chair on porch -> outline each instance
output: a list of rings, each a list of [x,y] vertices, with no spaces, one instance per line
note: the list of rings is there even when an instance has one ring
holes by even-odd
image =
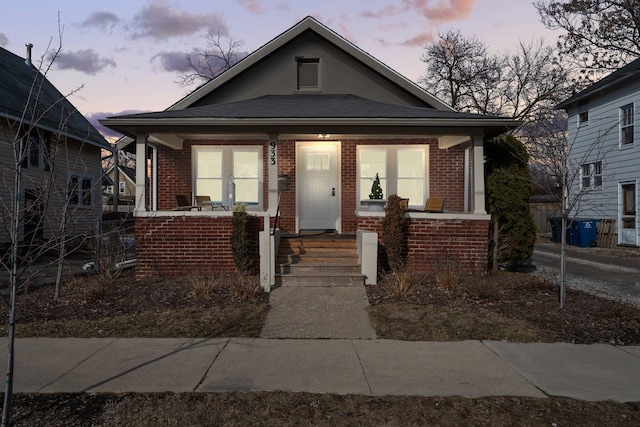
[[[445,198],[441,197],[432,197],[427,199],[427,201],[424,210],[414,209],[409,209],[410,212],[423,212],[436,213],[440,213],[444,212]]]
[[[201,206],[195,205],[191,205],[187,196],[185,195],[174,195],[176,206],[177,207],[172,210],[185,211],[190,211],[193,209],[201,210]]]
[[[211,207],[211,201],[210,196],[196,196],[196,205],[200,207],[200,209],[205,208],[203,207],[207,206]]]

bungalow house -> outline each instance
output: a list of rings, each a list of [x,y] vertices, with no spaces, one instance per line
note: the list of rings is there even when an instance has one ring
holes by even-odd
[[[26,60],[0,47],[0,246],[10,243],[11,219],[17,211],[21,219],[18,239],[28,246],[33,242],[56,244],[64,233],[66,238],[96,234],[99,230],[102,211],[101,187],[102,183],[101,150],[111,150],[110,145],[85,118],[36,68],[31,61],[31,45],[27,45],[27,55]],[[20,192],[16,196],[14,183],[18,166],[21,171],[21,181]]]
[[[408,206],[418,211],[409,213],[407,262],[411,269],[425,271],[432,269],[436,260],[445,257],[467,271],[486,268],[489,218],[485,209],[483,141],[513,128],[516,122],[504,118],[462,113],[455,110],[309,16],[164,111],[106,118],[101,123],[128,136],[137,154],[135,224],[137,255],[136,277],[152,274],[181,274],[200,265],[214,266],[222,272],[234,269],[230,243],[232,202],[244,202],[255,219],[250,225],[263,286],[268,290],[284,272],[275,268],[280,238],[312,232],[357,238],[359,263],[368,283],[376,283],[377,239],[384,215],[380,201],[369,201],[373,179],[378,175],[385,200],[392,193],[408,199]],[[208,196],[212,201],[210,209],[175,210],[174,195],[186,195],[193,204],[197,196]],[[424,212],[428,198],[445,197],[445,212]],[[146,176],[151,177],[148,189],[144,184]]]
[[[635,126],[635,117],[639,117],[640,97],[640,58],[595,83],[561,103],[557,107],[568,112],[570,150],[569,154],[570,174],[578,177],[571,188],[572,194],[580,194],[580,201],[573,214],[583,218],[610,219],[617,219],[618,245],[640,246],[640,217],[637,207],[640,184],[640,134]]]

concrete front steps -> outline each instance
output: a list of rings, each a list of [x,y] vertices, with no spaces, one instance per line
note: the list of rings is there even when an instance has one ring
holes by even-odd
[[[281,237],[278,253],[277,262],[276,285],[283,286],[359,286],[364,284],[364,276],[361,272],[361,268],[358,262],[355,236],[347,235],[296,235]]]

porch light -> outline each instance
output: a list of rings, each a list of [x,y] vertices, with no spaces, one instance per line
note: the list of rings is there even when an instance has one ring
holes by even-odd
[[[236,186],[235,184],[233,175],[229,175],[228,179],[227,190],[227,201],[231,203],[235,203]]]
[[[326,134],[324,133],[322,134],[317,134],[318,138],[325,139],[330,137],[330,134]]]

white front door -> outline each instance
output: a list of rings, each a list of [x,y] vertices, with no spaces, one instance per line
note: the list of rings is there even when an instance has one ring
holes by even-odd
[[[298,142],[297,147],[297,183],[298,229],[302,231],[307,230],[339,230],[339,210],[340,202],[338,168],[339,161],[338,157],[340,142]]]
[[[636,184],[634,181],[629,183],[620,183],[619,224],[619,244],[637,245],[640,243],[638,240],[638,229],[637,231],[638,221]]]

